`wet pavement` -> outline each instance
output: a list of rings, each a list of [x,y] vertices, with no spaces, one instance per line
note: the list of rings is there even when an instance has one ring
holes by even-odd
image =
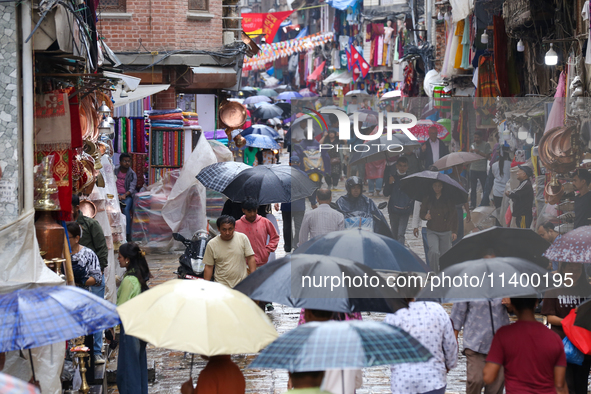
[[[180,387],[190,376],[191,355],[186,355],[182,352],[152,347],[148,345],[147,351],[149,364],[154,360],[156,371],[156,379],[149,387],[149,393],[180,393]],[[286,392],[288,376],[286,370],[263,370],[247,369],[248,364],[254,359],[256,355],[237,355],[232,358],[242,370],[246,380],[246,393],[273,394]],[[176,279],[174,272],[178,266],[178,258],[181,253],[175,254],[154,254],[147,257],[154,278],[150,283],[151,287],[172,279]],[[357,391],[358,394],[367,394],[390,393],[390,372],[388,366],[383,366],[363,369],[363,387]],[[280,335],[296,327],[298,322],[300,310],[283,306],[278,304],[274,304],[275,310],[266,313],[271,319]],[[460,353],[458,366],[448,374],[447,393],[465,393],[466,358]],[[415,238],[410,227],[410,220],[406,235],[406,244],[424,260],[424,251],[421,237]],[[195,383],[206,362],[199,357],[195,356],[192,374]],[[363,320],[383,321],[385,315],[380,313],[363,313]],[[344,193],[344,183],[342,180],[333,192],[333,202]],[[281,239],[276,254],[277,258],[283,257],[285,253],[283,247],[283,238],[280,230]],[[281,213],[274,210],[273,213],[281,230],[282,226]],[[384,196],[370,196],[378,204],[383,201],[388,201]],[[109,394],[119,393],[115,385],[109,385]],[[452,309],[450,304],[443,305],[448,312]],[[383,209],[383,213],[387,216],[387,209]],[[462,345],[462,339],[460,335],[460,349]],[[108,370],[115,366],[110,364]]]

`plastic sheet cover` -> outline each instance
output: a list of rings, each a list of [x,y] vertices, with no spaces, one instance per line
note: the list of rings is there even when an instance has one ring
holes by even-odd
[[[64,281],[43,263],[35,234],[34,219],[34,211],[32,210],[22,215],[17,221],[0,228],[0,294],[5,294],[19,289],[32,288],[43,286],[65,285]],[[42,392],[54,394],[61,393],[61,387],[60,376],[64,359],[64,342],[32,349],[36,378],[41,384]],[[25,381],[29,381],[32,375],[28,355],[28,351],[24,352],[15,351],[6,353],[6,363],[2,372],[16,377]]]
[[[177,232],[190,239],[195,231],[207,228],[206,205],[206,190],[196,178],[201,169],[218,161],[213,149],[205,138],[199,138],[197,145],[180,171],[176,170],[168,172],[161,181],[149,186],[145,192],[136,194],[134,201],[135,212],[132,228],[132,236],[135,242],[139,242],[142,247],[154,252],[170,250],[174,244],[172,233]]]

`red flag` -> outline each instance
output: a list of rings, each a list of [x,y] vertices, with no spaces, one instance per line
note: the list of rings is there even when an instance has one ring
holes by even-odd
[[[262,32],[265,36],[266,43],[272,43],[281,23],[295,11],[294,10],[286,11],[273,13],[269,13],[265,14],[265,18],[263,20]]]
[[[369,71],[370,67],[366,60],[359,53],[355,48],[354,46],[350,46],[351,50],[352,63],[355,64],[357,63],[359,66],[359,71],[361,74],[364,79],[367,75]]]

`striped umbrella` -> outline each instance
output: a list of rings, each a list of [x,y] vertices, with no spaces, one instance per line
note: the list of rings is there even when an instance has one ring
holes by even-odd
[[[231,161],[227,162],[221,162],[210,165],[202,169],[196,177],[204,186],[218,192],[222,192],[235,178],[239,174],[243,171],[252,167],[243,163]]]

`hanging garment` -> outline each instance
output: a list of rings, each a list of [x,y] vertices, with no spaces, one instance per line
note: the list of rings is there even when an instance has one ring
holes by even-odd
[[[463,37],[464,32],[465,20],[460,20],[457,25],[454,35],[453,40],[454,41],[452,50],[455,54],[454,59],[454,65],[453,67],[457,69],[461,68],[462,58],[464,46],[461,44]]]
[[[470,66],[470,49],[471,45],[470,36],[470,17],[467,17],[465,21],[461,44],[462,44],[462,56],[461,61],[460,68],[464,69],[468,69]]]
[[[493,56],[491,55],[482,55],[480,58],[478,70],[478,84],[476,94],[481,99],[476,101],[484,106],[490,106],[495,105],[495,97],[500,96],[500,91],[498,88],[497,82],[495,78],[495,70]]]
[[[399,60],[400,58],[398,48],[399,39],[400,39],[398,34],[397,33],[394,45],[394,52],[393,59],[395,62]]]
[[[376,66],[380,66],[382,65],[384,44],[383,35],[377,37],[377,53],[375,61],[374,65],[375,64]]]
[[[450,70],[453,70],[453,65],[450,68],[450,64],[454,64],[453,63],[453,59],[455,59],[455,54],[452,55],[452,49],[453,35],[455,31],[456,25],[455,23],[450,23],[446,22],[447,29],[446,30],[446,48],[444,57],[444,61],[441,73],[441,76],[444,78],[449,77],[453,75],[453,71],[451,73]]]
[[[507,71],[508,68],[507,63],[507,43],[508,39],[505,30],[505,26],[503,18],[498,16],[493,16],[494,34],[494,62],[497,80],[500,92],[502,97],[511,97]]]

